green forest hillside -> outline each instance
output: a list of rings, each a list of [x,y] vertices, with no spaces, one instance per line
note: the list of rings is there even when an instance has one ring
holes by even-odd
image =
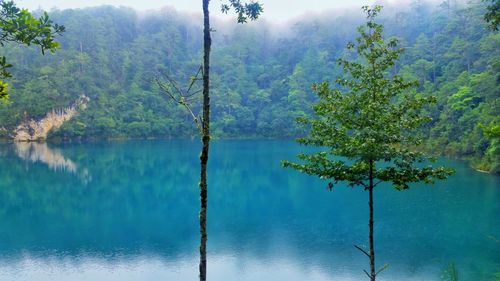
[[[67,107],[84,94],[91,99],[86,109],[50,136],[64,139],[87,138],[181,138],[197,136],[196,129],[187,113],[158,90],[152,79],[159,73],[165,73],[180,81],[188,81],[201,65],[201,26],[199,20],[171,10],[139,15],[131,9],[104,6],[96,8],[56,11],[50,12],[54,21],[66,26],[67,31],[60,39],[62,49],[53,55],[39,56],[37,50],[28,47],[6,46],[0,50],[14,63],[10,103],[0,105],[0,136],[6,138],[19,123],[29,118],[40,118],[53,109]],[[342,73],[335,59],[352,55],[344,51],[345,44],[356,36],[356,28],[363,20],[361,11],[350,12],[307,17],[290,23],[286,28],[263,22],[229,29],[223,21],[215,23],[213,60],[213,125],[215,137],[234,138],[260,137],[265,138],[291,138],[303,135],[307,129],[296,125],[295,118],[311,114],[311,105],[317,100],[311,89],[313,83],[334,79]],[[388,6],[382,16],[387,35],[400,37],[407,51],[392,71],[420,81],[417,95],[437,95],[438,105],[428,109],[434,120],[421,133],[427,136],[426,148],[434,152],[473,160],[477,168],[500,172],[498,141],[500,137],[500,33],[488,30],[483,18],[486,5],[479,1],[463,6],[424,4],[420,1],[413,1],[413,5],[405,11]]]

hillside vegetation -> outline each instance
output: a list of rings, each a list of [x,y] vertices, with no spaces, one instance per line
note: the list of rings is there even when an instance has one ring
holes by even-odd
[[[187,82],[201,64],[201,25],[191,17],[171,10],[139,15],[131,9],[104,7],[50,12],[55,21],[66,26],[67,32],[60,38],[62,49],[53,55],[39,56],[37,50],[28,47],[6,46],[1,49],[14,65],[10,103],[0,105],[0,135],[5,138],[23,120],[40,118],[53,109],[65,108],[83,95],[91,98],[87,109],[52,133],[51,138],[145,138],[149,137],[178,138],[192,137],[197,134],[190,117],[180,106],[174,104],[156,88],[153,78],[159,73],[166,73],[178,80]],[[285,28],[261,22],[229,29],[222,21],[215,24],[212,73],[213,87],[213,125],[215,137],[234,138],[260,137],[267,138],[291,138],[304,135],[307,129],[296,124],[295,118],[311,115],[311,106],[316,100],[310,85],[325,80],[333,81],[342,73],[335,59],[352,55],[344,51],[344,45],[356,35],[356,28],[363,20],[361,11],[305,17],[289,24]],[[463,6],[426,4],[415,0],[406,11],[388,5],[382,16],[387,35],[400,37],[407,51],[392,71],[421,82],[416,95],[435,95],[438,99],[438,105],[427,109],[434,118],[422,132],[426,137],[426,148],[437,153],[471,159],[477,168],[500,172],[500,139],[500,33],[488,30],[484,21],[485,5],[479,1]],[[198,111],[200,105],[195,103],[194,112]]]

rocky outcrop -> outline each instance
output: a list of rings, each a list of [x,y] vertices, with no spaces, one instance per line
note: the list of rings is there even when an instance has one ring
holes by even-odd
[[[14,141],[19,142],[42,141],[46,139],[50,130],[59,128],[67,121],[74,117],[78,112],[78,110],[84,110],[89,100],[87,96],[81,96],[74,104],[67,108],[56,110],[52,110],[51,112],[47,113],[45,117],[38,121],[34,120],[25,121],[16,128],[14,134]]]

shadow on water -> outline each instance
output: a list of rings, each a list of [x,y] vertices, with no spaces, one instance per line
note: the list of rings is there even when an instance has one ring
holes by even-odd
[[[171,280],[205,280],[198,269],[198,251],[201,241],[199,234],[199,143],[187,141],[132,142],[96,143],[57,146],[35,145],[23,146],[1,145],[0,152],[0,270],[15,268],[5,279],[29,280],[28,276],[37,276],[37,280],[66,280],[68,268],[75,268],[73,280],[85,280],[93,276],[97,280],[148,280],[147,277],[134,277],[136,272],[155,272],[149,280],[162,276]],[[283,159],[291,159],[301,148],[292,142],[274,141],[215,141],[213,147],[209,167],[210,198],[208,219],[210,280],[363,280],[364,259],[352,245],[366,243],[366,194],[360,189],[353,190],[340,185],[329,193],[325,182],[281,168],[279,162]],[[383,280],[438,280],[443,268],[453,261],[463,280],[487,280],[500,266],[499,226],[496,220],[500,209],[499,178],[472,172],[463,162],[447,161],[458,170],[451,179],[436,186],[419,186],[401,193],[384,186],[375,192],[377,221],[376,234],[381,263],[388,263],[392,266],[384,273]]]

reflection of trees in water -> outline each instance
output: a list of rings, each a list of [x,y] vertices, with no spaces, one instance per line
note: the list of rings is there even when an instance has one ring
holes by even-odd
[[[16,155],[22,159],[29,162],[34,163],[40,162],[45,164],[52,170],[57,172],[61,171],[64,172],[68,172],[76,175],[86,184],[92,180],[88,170],[86,168],[78,169],[78,165],[70,159],[64,156],[61,150],[50,148],[47,143],[27,142],[15,142],[14,145]]]
[[[8,152],[0,146],[0,172],[0,231],[0,249],[0,261],[22,255],[23,251],[36,256],[77,257],[82,253],[98,257],[123,258],[147,255],[168,261],[189,260],[196,256],[199,244],[198,211],[198,142],[140,142],[104,143],[62,146],[57,150],[78,167],[86,166],[92,176],[91,184],[86,185],[71,173],[50,173],[44,165],[31,165],[26,170],[26,160],[21,160],[13,149]],[[282,169],[279,161],[295,155],[298,146],[276,141],[215,141],[209,169],[210,180],[209,225],[209,260],[218,256],[231,256],[243,263],[247,260],[272,261],[283,257],[298,262],[297,266],[305,268],[344,269],[347,273],[356,272],[365,264],[351,244],[363,240],[366,227],[366,203],[361,190],[353,191],[341,186],[329,193],[326,183],[313,178]],[[449,186],[454,188],[437,187],[398,193],[382,187],[377,199],[381,204],[378,212],[380,219],[380,245],[386,253],[380,258],[394,269],[385,273],[390,276],[399,270],[418,273],[432,265],[439,267],[441,261],[455,260],[458,267],[482,265],[499,259],[495,242],[480,235],[499,233],[494,214],[500,192],[492,178],[460,170],[455,178],[450,179]],[[459,247],[462,255],[472,260],[458,259],[454,244],[446,241],[457,241],[470,247]],[[471,192],[463,187],[462,182],[474,187],[490,187]]]
[[[49,148],[46,143],[24,142],[16,142],[15,145],[16,154],[22,159],[27,161],[31,161],[32,163],[39,162],[46,164],[53,170],[58,171],[68,171],[74,173],[77,171],[77,166],[74,162],[69,159],[65,158],[63,154],[60,151]]]
[[[10,231],[0,231],[0,241],[10,241],[0,244],[0,259],[11,259],[13,255],[20,256],[23,251],[37,255],[77,255],[87,252],[91,255],[102,256],[115,255],[134,256],[141,252],[160,255],[168,259],[175,259],[180,255],[184,256],[194,253],[196,249],[195,241],[197,216],[196,211],[196,162],[187,158],[196,159],[197,152],[182,143],[173,147],[166,143],[130,142],[125,143],[95,143],[79,145],[63,145],[57,151],[75,165],[77,171],[84,165],[92,176],[92,184],[87,184],[73,173],[60,173],[48,172],[46,160],[50,157],[32,155],[31,147],[20,151],[13,145],[0,147],[0,151],[7,156],[0,159],[0,230],[5,229]]]

